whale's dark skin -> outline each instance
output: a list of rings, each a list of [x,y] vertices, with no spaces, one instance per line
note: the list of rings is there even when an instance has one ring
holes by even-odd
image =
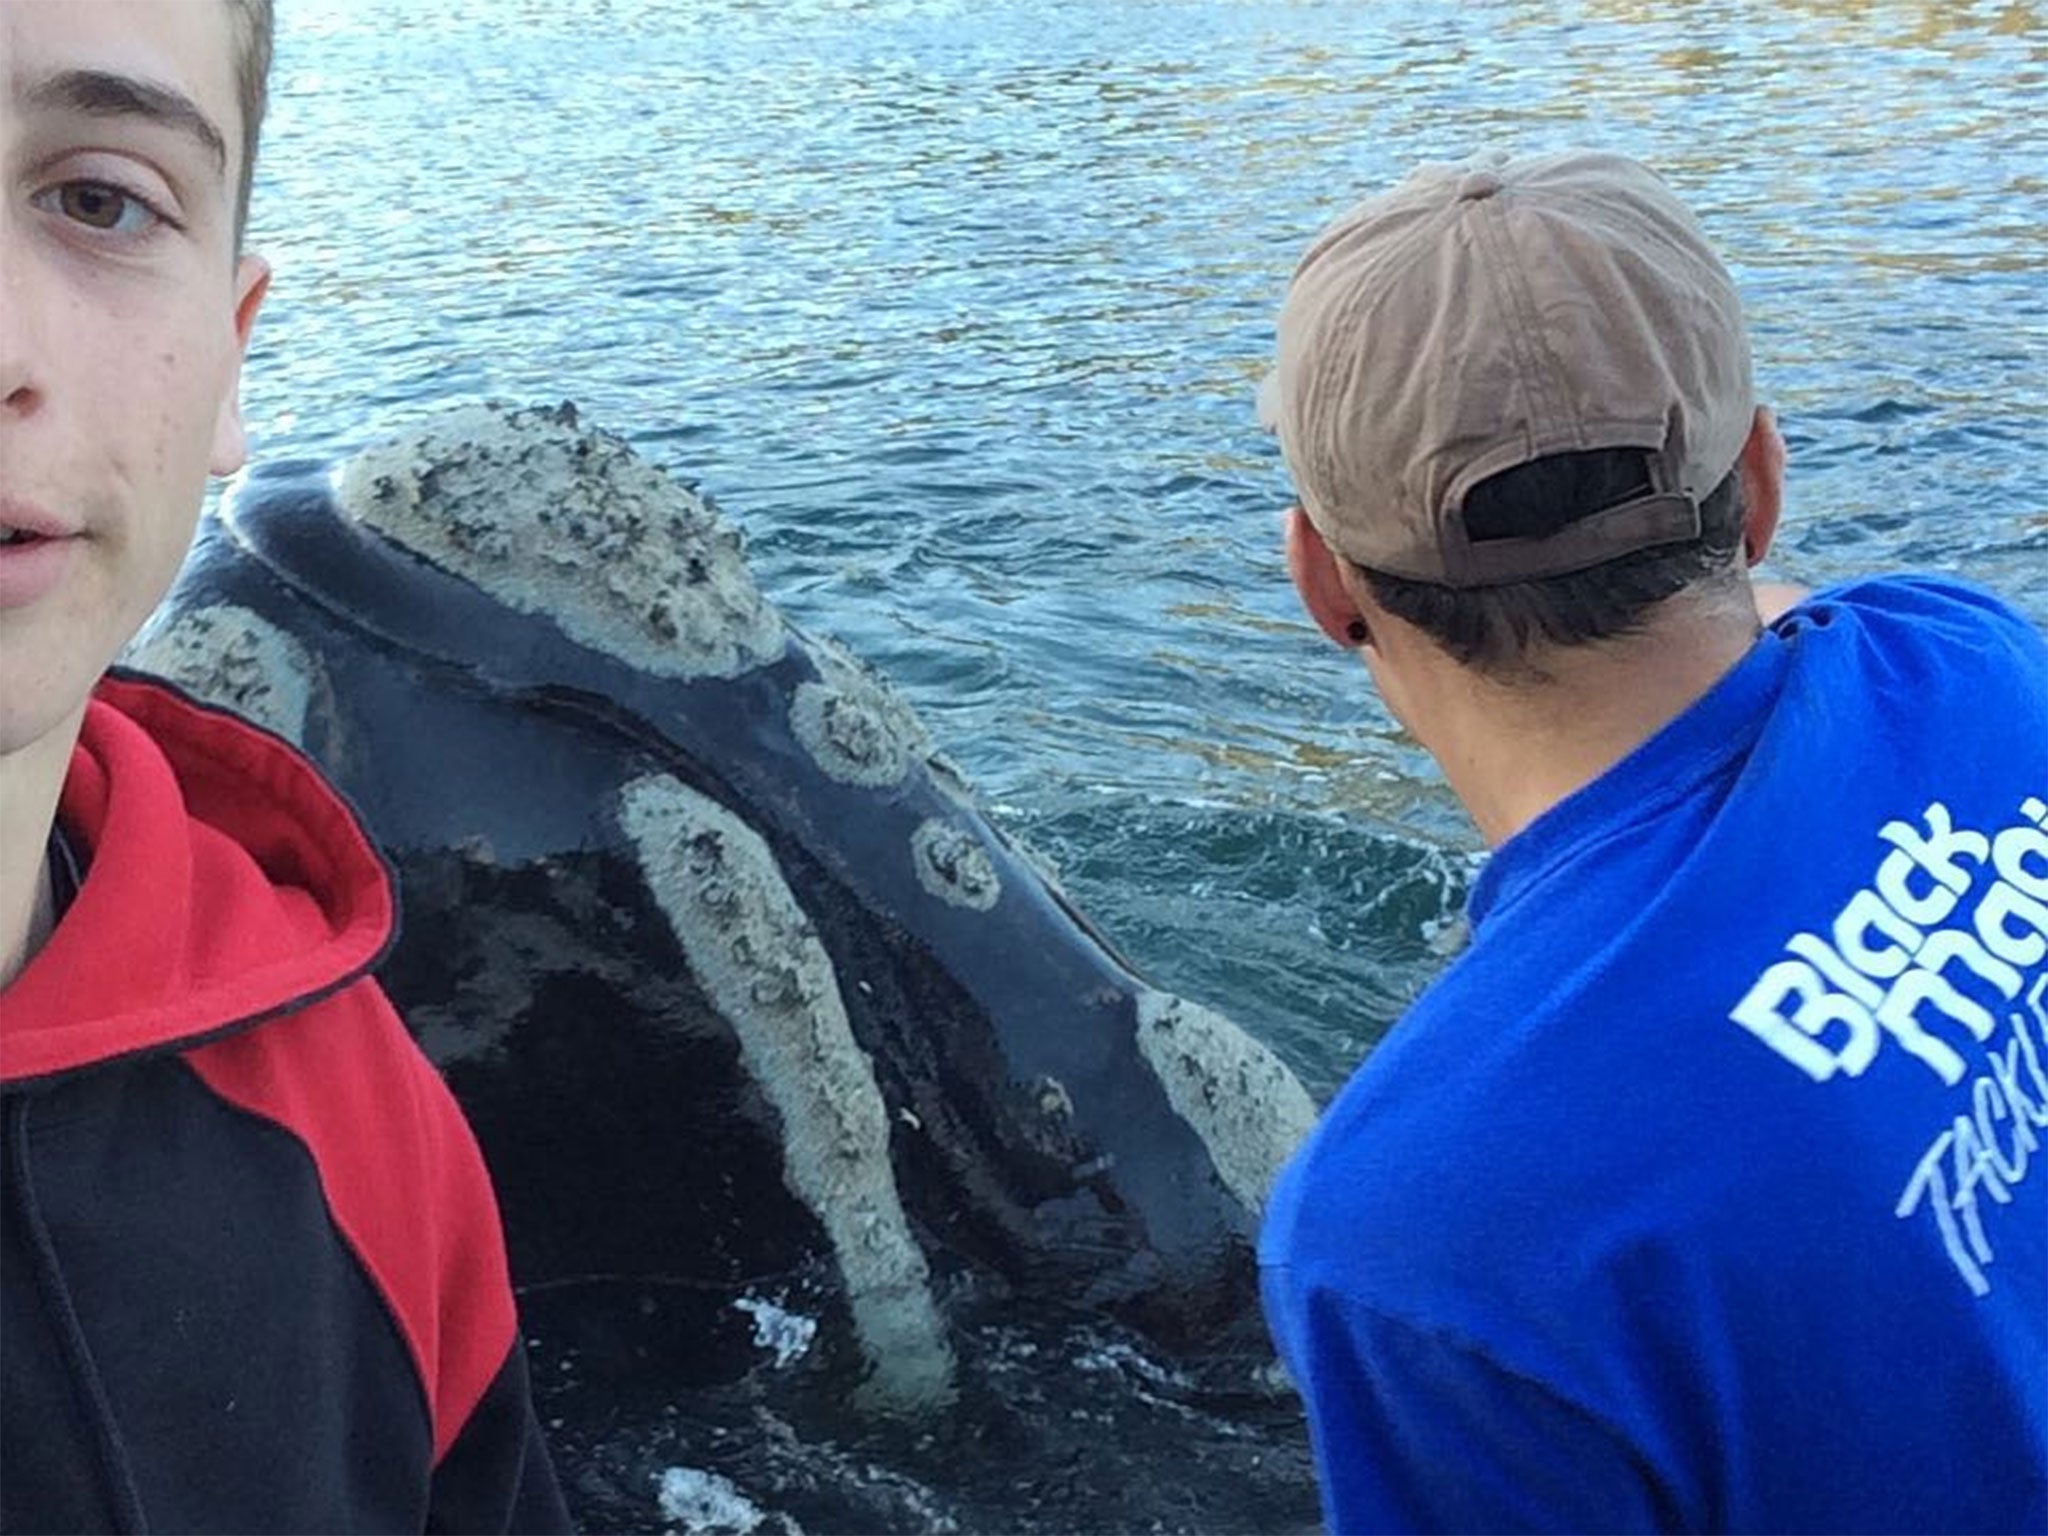
[[[1036,866],[985,820],[944,760],[919,755],[896,784],[863,786],[829,773],[791,730],[792,696],[833,673],[814,641],[785,624],[780,654],[729,676],[660,677],[572,637],[542,614],[520,611],[343,514],[328,465],[299,462],[251,473],[207,526],[152,634],[224,607],[251,615],[297,642],[311,679],[296,738],[355,804],[400,877],[404,930],[382,981],[471,1116],[497,1184],[526,1317],[674,1390],[738,1383],[765,1358],[742,1296],[766,1297],[823,1320],[810,1370],[846,1388],[876,1368],[851,1338],[831,1243],[819,1214],[784,1178],[782,1117],[749,1070],[731,1020],[692,969],[619,815],[627,785],[663,775],[720,804],[758,833],[816,932],[888,1116],[888,1162],[943,1316],[950,1297],[979,1310],[1012,1295],[1036,1309],[1105,1314],[1179,1355],[1253,1363],[1266,1358],[1256,1299],[1256,1209],[1220,1174],[1214,1135],[1178,1114],[1159,1073],[1134,1044],[1149,990]],[[936,899],[912,869],[912,836],[933,820],[960,831],[1000,886],[991,905]],[[1279,1118],[1303,1117],[1306,1100],[1289,1077]]]

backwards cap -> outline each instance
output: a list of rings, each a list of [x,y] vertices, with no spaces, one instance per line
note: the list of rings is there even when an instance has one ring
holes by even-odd
[[[1699,504],[1733,468],[1752,424],[1753,390],[1747,333],[1734,284],[1693,218],[1655,174],[1618,154],[1575,152],[1490,164],[1427,168],[1343,216],[1315,241],[1297,267],[1280,317],[1277,366],[1261,392],[1261,416],[1275,429],[1305,512],[1329,544],[1356,564],[1391,575],[1453,587],[1481,587],[1561,575],[1700,534]],[[1490,476],[1550,454],[1636,448],[1649,454],[1650,491],[1540,537],[1470,539],[1462,513],[1467,492]]]

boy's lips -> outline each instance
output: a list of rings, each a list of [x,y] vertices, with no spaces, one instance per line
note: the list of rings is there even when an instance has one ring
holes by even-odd
[[[4,543],[8,535],[26,535],[45,538],[63,538],[77,535],[84,530],[33,502],[0,493],[0,543]]]
[[[66,527],[62,521],[34,505],[0,498],[0,611],[26,607],[47,595],[61,579],[82,540],[80,530]]]

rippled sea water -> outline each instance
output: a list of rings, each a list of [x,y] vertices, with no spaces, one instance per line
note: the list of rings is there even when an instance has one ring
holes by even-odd
[[[1730,258],[1753,314],[1760,384],[1792,443],[1792,493],[1777,572],[1811,582],[1904,563],[1958,570],[1996,584],[2048,620],[2048,129],[2048,10],[2034,3],[1241,0],[467,0],[285,0],[272,121],[257,193],[255,238],[278,268],[248,379],[257,452],[270,457],[343,451],[443,397],[567,398],[708,489],[748,533],[763,585],[805,625],[839,635],[896,679],[1010,824],[1054,857],[1082,905],[1155,977],[1234,1012],[1327,1093],[1440,963],[1428,937],[1462,897],[1476,843],[1425,759],[1393,730],[1357,669],[1302,623],[1275,549],[1286,479],[1249,406],[1291,260],[1324,220],[1420,160],[1595,142],[1641,155],[1675,180]]]
[[[273,113],[257,195],[254,238],[278,266],[247,386],[258,454],[340,453],[440,398],[573,399],[662,462],[701,481],[748,533],[763,585],[807,626],[837,634],[896,679],[1010,824],[1054,856],[1079,900],[1142,967],[1244,1019],[1326,1094],[1440,963],[1428,936],[1462,896],[1476,843],[1424,758],[1392,729],[1356,668],[1305,628],[1275,550],[1286,479],[1249,406],[1291,260],[1324,220],[1420,160],[1595,142],[1644,156],[1677,182],[1729,256],[1752,312],[1762,393],[1780,408],[1794,463],[1778,573],[1811,582],[1904,563],[1963,571],[1998,585],[2048,620],[2048,129],[2048,10],[2034,3],[1540,3],[1340,0],[695,0],[285,0]]]

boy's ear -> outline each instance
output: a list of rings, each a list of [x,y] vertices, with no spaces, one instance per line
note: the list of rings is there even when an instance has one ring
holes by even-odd
[[[234,281],[234,323],[237,343],[233,368],[216,417],[209,466],[212,475],[228,476],[240,469],[246,458],[246,441],[239,402],[241,369],[256,318],[270,282],[271,270],[260,256],[245,255],[238,259]]]
[[[1307,613],[1332,642],[1348,650],[1368,642],[1361,608],[1345,583],[1339,555],[1334,554],[1297,504],[1284,515],[1284,540],[1287,570]]]
[[[1781,512],[1787,450],[1772,413],[1767,407],[1756,407],[1752,427],[1737,463],[1743,500],[1743,546],[1746,563],[1752,567],[1764,558],[1774,538]]]

